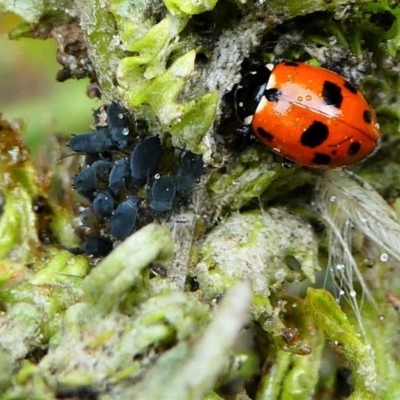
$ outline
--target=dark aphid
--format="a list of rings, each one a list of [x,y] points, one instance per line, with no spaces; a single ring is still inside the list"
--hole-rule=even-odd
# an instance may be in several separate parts
[[[128,164],[126,159],[123,158],[117,161],[116,161],[110,173],[109,178],[108,188],[115,194],[119,194],[121,190],[125,189],[125,183],[128,172]]]
[[[94,169],[90,167],[88,167],[73,177],[73,184],[78,193],[91,191],[96,189],[96,174]]]
[[[81,387],[68,388],[66,387],[57,389],[55,396],[56,396],[56,399],[60,399],[89,400],[97,400],[99,397],[98,392],[90,387],[86,386],[79,386]]]
[[[96,130],[96,133],[87,133],[75,136],[72,137],[69,142],[68,145],[71,149],[77,153],[100,153],[105,151],[111,149],[114,145],[112,141],[107,127],[101,127]]]
[[[92,204],[93,210],[95,214],[102,218],[106,218],[110,217],[115,207],[115,202],[111,193],[108,189],[103,191],[99,192],[94,199]]]
[[[96,236],[94,237],[90,237],[86,239],[83,246],[83,250],[85,254],[94,256],[95,257],[105,256],[111,252],[113,248],[113,243],[109,238],[101,236]]]
[[[80,219],[83,225],[91,228],[96,227],[98,223],[98,219],[97,217],[91,208],[87,208],[80,212]]]
[[[90,166],[95,162],[100,160],[105,161],[112,162],[113,160],[113,156],[112,152],[108,151],[105,151],[101,153],[87,153],[85,157],[85,162],[86,166]]]
[[[96,131],[92,140],[93,152],[101,153],[112,149],[115,148],[115,144],[112,140],[109,130],[107,126],[98,126],[97,128],[96,126]]]
[[[74,176],[73,181],[75,188],[79,194],[91,200],[92,195],[93,191],[101,188],[101,182],[108,182],[109,175],[112,165],[112,163],[103,160],[99,160],[94,162],[91,166],[85,169],[78,174]]]
[[[127,141],[129,133],[129,125],[128,112],[123,106],[118,103],[113,101],[107,108],[107,121],[109,130],[111,135],[111,139],[116,143],[117,143],[119,148],[123,150],[127,147]]]
[[[75,247],[71,248],[66,249],[71,253],[75,255],[80,255],[85,253],[83,249],[84,248],[78,247]]]
[[[204,165],[203,160],[201,155],[192,153],[191,151],[188,151],[183,157],[177,171],[176,177],[177,193],[179,194],[183,194],[192,187],[194,186],[204,172]]]
[[[113,167],[113,163],[111,162],[106,161],[102,160],[98,160],[93,163],[90,167],[91,168],[95,171],[95,175],[97,180],[97,184],[100,182],[108,182],[109,176],[111,171]]]
[[[139,198],[136,196],[132,196],[118,206],[113,214],[110,219],[110,225],[109,225],[111,234],[117,239],[121,240],[127,237],[134,231],[136,223],[138,208],[138,204]]]
[[[170,177],[165,175],[155,180],[153,185],[149,193],[150,208],[156,212],[166,212],[171,210],[173,205],[173,201],[175,197],[176,191],[176,185],[174,181]]]
[[[73,177],[73,184],[76,191],[82,196],[86,198],[91,202],[94,198],[94,193],[96,189],[97,184],[97,180],[95,170],[90,167],[88,167],[78,174]]]
[[[153,136],[138,143],[131,155],[130,161],[131,175],[133,183],[137,188],[144,185],[150,176],[152,176],[156,171],[159,163],[161,152],[161,143],[158,136]]]
[[[87,166],[91,166],[94,162],[102,159],[101,155],[98,153],[87,153],[85,159],[85,165]]]
[[[94,134],[92,133],[83,133],[83,134],[72,136],[67,145],[69,147],[74,151],[78,153],[83,153],[88,152],[86,149],[91,148],[91,144],[92,138]]]

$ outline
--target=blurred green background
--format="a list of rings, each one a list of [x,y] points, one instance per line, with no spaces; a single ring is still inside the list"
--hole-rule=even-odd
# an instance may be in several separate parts
[[[70,135],[90,131],[89,127],[92,122],[92,109],[99,106],[100,102],[89,98],[86,94],[87,79],[81,80],[70,80],[60,83],[56,81],[56,73],[61,67],[56,60],[56,43],[52,38],[44,41],[29,39],[14,41],[8,39],[8,32],[20,22],[17,17],[10,15],[0,15],[0,111],[6,119],[17,121],[23,129],[30,152],[34,154],[39,145],[45,143],[47,135],[57,135],[69,137]]]

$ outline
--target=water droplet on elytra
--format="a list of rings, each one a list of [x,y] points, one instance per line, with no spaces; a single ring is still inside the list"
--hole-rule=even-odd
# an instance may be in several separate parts
[[[382,253],[380,256],[380,260],[383,262],[387,262],[389,258],[388,254],[386,253]]]

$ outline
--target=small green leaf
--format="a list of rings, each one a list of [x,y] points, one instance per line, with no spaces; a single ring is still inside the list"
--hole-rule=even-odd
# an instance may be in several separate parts
[[[176,14],[182,13],[190,15],[200,14],[201,13],[212,10],[215,6],[218,0],[199,0],[195,1],[187,0],[164,0],[165,5],[171,13]]]
[[[354,376],[355,389],[350,398],[368,400],[376,399],[377,393],[377,385],[375,365],[371,346],[363,343],[360,339],[359,334],[350,323],[346,315],[341,309],[331,294],[325,290],[319,289],[308,288],[305,303],[306,312],[313,318],[315,322],[324,332],[328,339],[335,348],[335,350],[339,352],[349,361]]]
[[[202,153],[206,150],[202,148],[201,143],[205,133],[210,129],[214,120],[219,99],[219,92],[205,93],[205,95],[191,102],[181,106],[182,116],[177,122],[172,123],[170,130],[171,134],[178,139],[183,141],[193,152]]]
[[[99,264],[85,279],[83,284],[83,288],[89,302],[96,304],[105,309],[105,313],[123,300],[123,295],[133,286],[143,270],[151,263],[157,261],[162,261],[172,256],[173,252],[173,244],[167,227],[163,227],[156,224],[149,224],[124,241],[121,245]]]

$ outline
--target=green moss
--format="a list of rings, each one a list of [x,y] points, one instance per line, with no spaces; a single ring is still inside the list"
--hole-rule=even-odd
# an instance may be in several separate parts
[[[245,205],[250,201],[260,196],[279,175],[276,168],[272,165],[272,160],[265,156],[265,149],[250,148],[246,153],[240,156],[239,162],[234,164],[227,174],[216,172],[212,175],[208,184],[208,189],[213,201],[222,206],[229,205],[229,209],[238,209]]]
[[[175,290],[173,285],[165,286],[159,293],[161,287],[156,281],[153,291],[130,316],[122,315],[115,307],[104,309],[105,304],[92,304],[90,300],[70,307],[66,313],[63,334],[58,343],[50,347],[49,351],[36,368],[28,367],[22,379],[22,370],[20,374],[19,384],[34,391],[47,391],[56,385],[61,387],[92,386],[102,390],[105,381],[112,381],[128,397],[133,394],[131,385],[125,386],[125,379],[141,375],[141,370],[153,359],[152,365],[144,379],[139,381],[135,388],[135,392],[144,393],[145,398],[157,398],[159,391],[170,394],[176,393],[185,381],[192,380],[181,398],[199,398],[199,394],[209,391],[218,375],[227,368],[230,350],[241,327],[246,323],[250,294],[248,286],[242,285],[233,290],[221,306],[207,329],[202,330],[209,318],[208,307],[199,303],[189,294],[185,294]],[[125,243],[109,256],[114,265],[113,274],[115,278],[121,275],[120,268],[130,268],[117,253],[126,254]],[[132,245],[140,242],[141,236],[154,237],[164,231],[161,227],[149,226],[126,241]],[[164,346],[172,348],[155,360],[153,350],[162,350]],[[56,381],[48,381],[46,388],[41,388],[44,379],[51,372]],[[11,397],[23,388],[17,386],[6,395]],[[127,291],[130,287],[122,285],[119,300],[123,298],[122,291]],[[74,357],[71,358],[71,343],[74,343]],[[140,292],[144,287],[139,285],[134,291]],[[88,277],[89,281],[92,275],[98,277],[94,270]],[[164,250],[168,252],[169,244],[164,244]],[[157,257],[157,253],[151,253],[148,257]],[[214,351],[210,351],[212,342]],[[92,360],[100,361],[93,364]],[[149,286],[153,286],[152,279]]]
[[[215,6],[218,0],[204,0],[196,2],[193,2],[185,0],[164,0],[164,3],[169,11],[174,14],[179,14],[181,13],[191,15],[199,14],[208,11],[212,10]]]
[[[169,128],[170,133],[177,139],[183,141],[194,152],[204,151],[200,145],[205,133],[209,130],[215,116],[218,97],[216,93],[207,94],[200,98],[187,103],[177,103],[176,99],[194,70],[195,51],[191,51],[177,59],[166,72],[150,80],[144,80],[137,71],[137,57],[126,57],[121,62],[119,72],[119,82],[125,90],[124,96],[134,108],[147,103],[163,125]]]
[[[71,224],[72,217],[59,207],[54,206],[47,200],[18,131],[5,121],[1,121],[0,170],[3,177],[0,185],[3,207],[0,222],[0,257],[2,268],[2,288],[0,296],[6,307],[7,313],[1,316],[1,323],[9,327],[0,340],[2,347],[10,349],[10,361],[16,362],[38,347],[45,346],[47,342],[60,328],[60,314],[80,296],[79,281],[87,273],[89,266],[86,258],[77,257],[64,250],[60,250],[60,246],[77,243]],[[53,246],[43,246],[39,238],[40,229],[44,229],[48,238],[56,238]],[[49,210],[38,213],[37,201],[50,204]],[[55,222],[55,225],[47,224],[49,220]],[[52,225],[58,231],[52,231]]]
[[[208,93],[196,98],[189,97],[184,101],[177,101],[179,96],[194,72],[195,51],[190,49],[192,47],[190,39],[186,43],[183,37],[181,42],[175,40],[189,21],[185,14],[197,13],[213,8],[211,2],[190,3],[171,2],[167,5],[173,7],[173,11],[156,24],[151,12],[146,19],[143,12],[144,6],[141,2],[127,6],[124,2],[114,1],[111,5],[111,9],[118,24],[119,33],[122,41],[122,47],[132,54],[121,58],[117,74],[120,94],[128,103],[132,107],[137,109],[141,106],[149,106],[153,114],[159,121],[164,129],[168,129],[175,139],[183,142],[192,150],[196,152],[204,152],[206,148],[202,141],[204,136],[210,129],[216,113],[219,97],[216,92]],[[171,63],[170,67],[166,66]]]
[[[323,330],[328,339],[338,352],[345,356],[350,363],[353,374],[355,389],[350,398],[353,399],[375,399],[377,395],[377,389],[376,371],[373,354],[371,346],[364,343],[360,340],[358,332],[353,328],[348,319],[331,294],[324,290],[313,289],[309,288],[307,292],[307,296],[305,300],[305,306],[309,315],[313,317],[319,328]]]
[[[231,286],[234,282],[246,278],[253,280],[252,290],[255,294],[269,296],[271,288],[276,291],[289,276],[294,276],[293,272],[284,262],[286,254],[296,254],[303,276],[299,274],[295,279],[300,280],[306,276],[313,282],[315,278],[315,271],[319,269],[316,259],[317,251],[316,243],[311,230],[306,224],[284,210],[271,208],[267,211],[253,211],[240,214],[235,214],[225,220],[224,224],[210,232],[199,250],[199,258],[194,269],[204,296],[208,298],[213,298]]]
[[[282,209],[271,208],[266,212],[255,211],[232,215],[221,225],[208,234],[198,253],[198,259],[195,265],[194,269],[203,297],[210,300],[221,296],[237,282],[245,279],[250,281],[253,293],[251,310],[254,321],[258,321],[276,347],[288,351],[299,354],[309,353],[309,346],[303,341],[286,342],[283,338],[286,327],[281,318],[279,310],[275,310],[270,301],[271,292],[280,292],[286,280],[300,282],[306,277],[314,282],[315,273],[319,268],[316,258],[317,252],[316,243],[309,227]],[[300,266],[300,272],[294,273],[284,261],[286,254],[296,254],[296,258]],[[298,327],[304,322],[300,321]]]
[[[229,361],[229,355],[237,335],[240,330],[246,322],[248,315],[248,308],[250,301],[250,293],[248,285],[242,284],[232,289],[218,308],[212,321],[196,338],[193,344],[182,342],[169,351],[165,352],[158,360],[154,367],[150,368],[143,381],[138,384],[136,388],[131,388],[127,393],[133,396],[137,392],[141,393],[144,398],[174,398],[178,400],[193,399],[200,399],[211,390],[221,372],[227,370]]]
[[[94,304],[107,310],[114,308],[121,300],[123,293],[124,295],[136,280],[141,281],[141,271],[152,262],[159,261],[163,261],[172,256],[172,245],[167,228],[154,225],[148,225],[138,232],[131,240],[127,240],[119,246],[118,251],[113,253],[107,258],[85,279],[83,288],[87,299]],[[134,263],[130,258],[130,254],[135,254]],[[145,246],[150,242],[154,243],[152,247]]]
[[[0,352],[0,390],[3,391],[9,387],[11,385],[12,381],[13,373],[12,362],[10,357],[8,353],[5,349],[1,349]]]
[[[399,7],[365,1],[349,5],[347,1],[287,1],[283,9],[281,1],[261,2],[257,8],[235,2],[114,0],[110,2],[77,0],[74,4],[88,47],[88,55],[103,92],[103,101],[119,98],[138,116],[147,117],[150,132],[171,135],[173,144],[204,154],[209,168],[199,188],[205,185],[208,193],[199,195],[200,201],[188,202],[194,219],[201,216],[203,227],[191,231],[187,242],[195,241],[189,265],[165,264],[172,255],[178,238],[171,239],[168,228],[153,224],[133,235],[90,272],[87,257],[70,255],[65,249],[78,245],[68,213],[49,201],[26,154],[18,132],[3,124],[0,149],[1,195],[0,245],[2,314],[0,321],[8,330],[0,339],[1,348],[11,349],[2,360],[0,381],[1,399],[33,398],[51,399],[59,387],[91,386],[107,399],[117,393],[132,397],[188,399],[216,398],[219,385],[242,379],[249,385],[253,372],[261,375],[261,384],[252,388],[257,399],[306,399],[332,392],[334,370],[325,380],[332,387],[319,394],[318,372],[323,358],[324,332],[332,347],[350,364],[356,384],[352,398],[392,398],[399,392],[395,334],[397,315],[388,314],[387,323],[377,325],[372,312],[365,312],[365,329],[375,350],[376,360],[332,297],[322,291],[309,290],[305,303],[286,292],[301,294],[294,284],[316,279],[318,243],[311,226],[286,210],[290,207],[299,209],[307,196],[292,190],[315,180],[315,174],[297,168],[285,169],[268,156],[264,147],[251,145],[237,157],[215,143],[220,118],[233,118],[233,106],[225,95],[238,81],[242,61],[256,50],[269,62],[274,55],[339,68],[360,83],[376,104],[385,138],[381,152],[375,156],[367,173],[385,194],[398,185],[399,84],[397,55],[399,40]],[[12,37],[32,36],[46,27],[57,2],[28,2],[25,11],[16,3],[3,1],[2,6],[20,14],[26,22],[13,32]],[[179,278],[194,274],[201,289],[190,293],[169,279],[174,268],[183,270]],[[255,350],[235,348],[235,340],[247,322],[249,308],[252,320],[246,327],[256,339]],[[23,360],[28,354],[50,345],[49,353],[34,364]],[[397,18],[387,30],[373,19],[385,11]],[[166,268],[168,278],[150,278],[149,270],[154,263]],[[67,22],[68,6],[65,12],[53,13],[55,25]],[[49,206],[44,217],[37,214],[38,200]],[[286,205],[259,210],[273,199]],[[379,290],[386,291],[389,284],[382,276],[373,283],[384,282]],[[252,295],[246,285],[230,290],[245,279],[250,283]],[[300,269],[291,269],[290,261],[296,260]],[[186,216],[184,200],[178,212]],[[258,361],[266,367],[258,371]],[[372,71],[374,78],[363,79]],[[12,380],[11,371],[19,371]],[[178,224],[172,217],[167,223]]]

